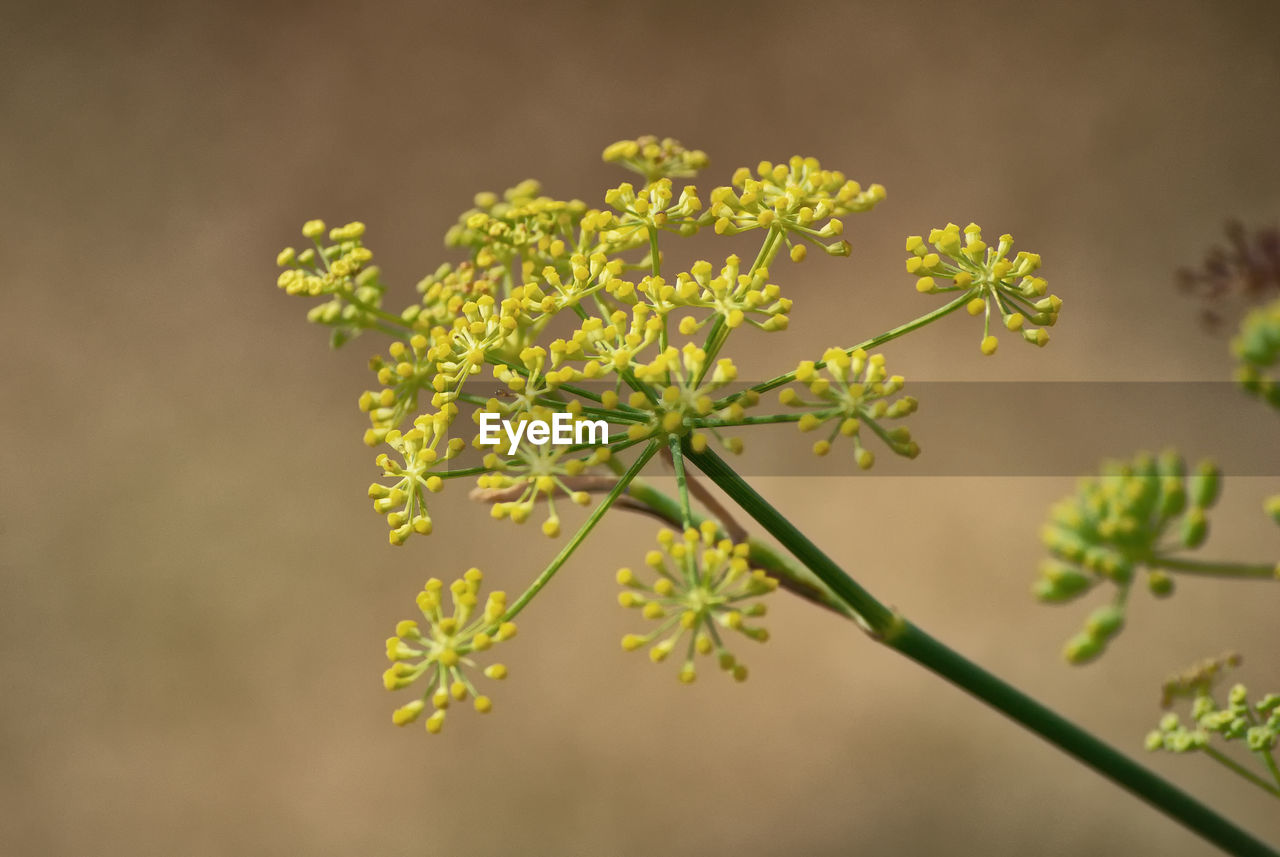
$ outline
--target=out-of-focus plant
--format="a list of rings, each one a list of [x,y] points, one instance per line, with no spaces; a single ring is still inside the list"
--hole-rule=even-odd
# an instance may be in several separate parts
[[[1242,684],[1234,684],[1228,692],[1226,705],[1219,705],[1214,696],[1214,687],[1226,669],[1240,664],[1240,657],[1233,653],[1216,658],[1206,659],[1169,678],[1162,687],[1162,706],[1168,708],[1179,698],[1191,699],[1190,724],[1184,724],[1178,714],[1171,712],[1163,716],[1157,728],[1148,733],[1145,744],[1149,751],[1165,751],[1179,754],[1200,753],[1212,759],[1274,797],[1280,798],[1280,768],[1275,757],[1275,749],[1280,740],[1280,693],[1269,693],[1250,702],[1248,689]],[[1251,770],[1215,745],[1232,743],[1246,748],[1259,770]]]
[[[1246,392],[1261,399],[1272,407],[1280,411],[1280,300],[1253,310],[1244,319],[1238,333],[1231,343],[1232,352],[1238,361],[1237,380]]]
[[[1199,802],[939,642],[870,594],[752,488],[716,451],[739,452],[752,426],[787,423],[816,436],[815,454],[848,454],[861,469],[874,466],[875,448],[912,459],[920,448],[902,421],[919,407],[876,349],[962,309],[983,317],[980,352],[995,354],[998,328],[1043,347],[1062,307],[1039,274],[1040,256],[1015,250],[1008,234],[988,244],[978,226],[949,224],[906,239],[907,265],[920,293],[945,299],[927,313],[870,338],[833,343],[764,382],[741,384],[730,346],[758,348],[787,329],[793,306],[784,285],[811,253],[849,257],[845,220],[875,209],[886,194],[803,156],[741,168],[705,195],[684,180],[709,165],[705,153],[650,136],[609,145],[603,157],[641,177],[605,191],[602,206],[549,197],[531,180],[500,194],[480,193],[445,238],[464,259],[442,265],[418,284],[419,299],[397,312],[385,308],[386,291],[358,222],[332,229],[311,220],[302,229],[312,246],[280,253],[280,288],[320,300],[307,317],[331,329],[335,347],[369,331],[389,335],[390,345],[370,362],[377,383],[359,397],[381,477],[368,492],[395,546],[432,534],[430,498],[460,478],[476,478],[472,496],[488,504],[493,518],[517,524],[538,518],[543,535],[560,538],[564,502],[594,507],[558,552],[514,597],[492,590],[480,606],[480,573],[472,568],[449,587],[430,579],[416,597],[421,620],[403,620],[387,643],[386,687],[416,693],[392,715],[400,726],[424,717],[428,732],[439,732],[450,707],[469,698],[481,714],[493,708],[475,678],[503,679],[506,667],[484,661],[488,650],[516,634],[514,623],[612,508],[640,511],[666,522],[641,571],[618,571],[619,602],[653,624],[621,638],[624,650],[646,648],[652,661],[676,660],[679,680],[693,683],[705,658],[739,681],[748,674],[728,640],[766,641],[763,619],[769,594],[778,587],[845,616],[872,637],[953,682],[1234,854],[1276,853]],[[666,264],[665,243],[700,233],[758,239],[753,255],[721,252],[676,271]],[[705,476],[785,550],[753,537],[702,481]],[[641,473],[660,456],[676,475],[674,496],[656,489]],[[548,425],[588,429],[586,441],[548,443]],[[485,427],[500,419],[509,442],[499,449]]]
[[[1132,461],[1108,463],[1098,478],[1082,480],[1078,492],[1054,505],[1041,536],[1052,557],[1043,563],[1033,592],[1042,602],[1061,603],[1080,597],[1099,584],[1110,583],[1114,592],[1109,602],[1091,611],[1081,631],[1067,642],[1063,653],[1069,662],[1080,664],[1097,658],[1124,626],[1127,602],[1136,576],[1144,573],[1147,587],[1155,596],[1163,598],[1173,594],[1176,575],[1183,574],[1228,578],[1280,579],[1280,562],[1245,563],[1209,561],[1185,557],[1183,553],[1201,547],[1209,534],[1207,511],[1218,499],[1223,478],[1213,462],[1203,461],[1188,478],[1183,458],[1171,450],[1157,457],[1142,453]]]
[[[1230,220],[1225,227],[1226,246],[1215,245],[1209,249],[1199,267],[1184,267],[1177,272],[1177,281],[1180,289],[1201,299],[1203,305],[1202,316],[1207,326],[1217,328],[1222,324],[1232,305],[1253,305],[1280,294],[1280,229],[1272,228],[1257,229],[1251,234],[1240,221]]]

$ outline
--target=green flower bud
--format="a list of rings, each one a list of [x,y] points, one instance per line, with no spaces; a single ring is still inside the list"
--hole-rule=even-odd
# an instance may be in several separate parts
[[[1094,584],[1094,578],[1067,564],[1046,559],[1041,565],[1040,571],[1041,577],[1033,589],[1037,599],[1048,602],[1060,602],[1069,600],[1088,590]]]
[[[1181,513],[1186,507],[1187,496],[1181,480],[1176,477],[1166,476],[1161,480],[1160,513],[1164,518],[1171,518]]]
[[[1212,698],[1206,695],[1201,695],[1196,697],[1192,704],[1191,713],[1192,717],[1198,722],[1203,718],[1211,714],[1216,710]]]
[[[1197,467],[1197,472],[1188,479],[1188,486],[1191,499],[1194,505],[1201,509],[1210,508],[1216,501],[1220,493],[1221,481],[1221,473],[1219,468],[1210,461],[1204,461]]]
[[[1166,597],[1172,594],[1174,590],[1174,582],[1172,577],[1168,574],[1162,571],[1150,571],[1147,577],[1147,583],[1149,591],[1154,595],[1158,597]]]
[[[1267,500],[1264,507],[1267,514],[1278,524],[1280,524],[1280,495],[1276,495]]]
[[[1125,613],[1122,607],[1115,605],[1105,605],[1094,610],[1086,621],[1085,630],[1090,636],[1106,640],[1116,635],[1124,626]]]
[[[1208,524],[1201,506],[1197,506],[1189,510],[1183,519],[1180,532],[1180,539],[1183,545],[1188,548],[1196,548],[1203,544],[1207,536]]]
[[[1185,461],[1175,450],[1170,449],[1163,452],[1157,460],[1157,470],[1162,475],[1180,480],[1185,477],[1186,472]]]
[[[1101,654],[1105,647],[1105,642],[1083,632],[1071,638],[1064,647],[1063,653],[1066,660],[1075,665],[1079,665],[1089,662]]]
[[[1277,745],[1278,736],[1275,731],[1263,726],[1249,728],[1246,734],[1246,744],[1252,752],[1268,752]]]

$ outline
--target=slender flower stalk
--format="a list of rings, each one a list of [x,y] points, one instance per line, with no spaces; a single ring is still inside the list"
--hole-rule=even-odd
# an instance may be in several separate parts
[[[787,520],[712,451],[688,454],[692,462],[856,611],[860,623],[873,637],[988,704],[1229,853],[1254,857],[1276,857],[1277,851],[1146,768],[941,643],[874,598]]]

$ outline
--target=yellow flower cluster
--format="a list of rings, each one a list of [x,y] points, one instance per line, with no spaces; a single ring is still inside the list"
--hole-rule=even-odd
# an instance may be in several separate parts
[[[863,423],[898,455],[915,458],[920,450],[906,427],[887,430],[881,426],[880,420],[902,418],[914,413],[918,406],[914,398],[906,395],[890,401],[903,388],[905,381],[901,375],[887,376],[883,354],[869,355],[861,348],[851,353],[832,347],[823,354],[821,370],[813,361],[802,362],[795,372],[796,381],[805,386],[816,401],[805,400],[795,387],[786,387],[779,392],[779,402],[785,406],[808,410],[796,422],[801,432],[812,432],[824,424],[831,425],[827,435],[813,444],[813,452],[819,456],[829,453],[832,442],[841,436],[852,439],[855,460],[861,469],[868,469],[874,464],[874,454],[861,443],[861,428]]]
[[[909,236],[905,249],[911,254],[906,261],[907,272],[917,276],[916,288],[921,294],[960,293],[970,315],[984,314],[984,329],[980,347],[985,355],[995,354],[999,342],[991,329],[993,309],[1007,330],[1019,333],[1025,341],[1041,347],[1048,343],[1049,333],[1042,328],[1027,328],[1027,321],[1049,328],[1056,323],[1061,301],[1056,295],[1046,295],[1047,285],[1044,279],[1034,275],[1041,263],[1039,255],[1020,251],[1011,260],[1007,257],[1013,246],[1012,235],[1002,235],[994,247],[983,241],[980,226],[972,223],[962,230],[953,222],[944,228],[931,230],[927,242],[919,235]]]
[[[643,136],[637,139],[618,141],[606,147],[603,153],[603,160],[620,166],[642,175],[647,183],[652,183],[664,178],[689,178],[708,166],[709,160],[706,154],[699,150],[689,150],[672,138],[659,139],[654,136]]]
[[[699,529],[687,529],[682,535],[663,528],[657,536],[661,549],[648,552],[644,564],[657,575],[650,584],[625,567],[616,576],[623,589],[619,596],[620,606],[638,609],[646,619],[659,623],[647,634],[629,634],[622,638],[622,647],[629,651],[650,645],[649,656],[655,662],[665,661],[687,638],[679,680],[690,684],[697,678],[696,656],[716,655],[718,666],[740,682],[747,677],[747,669],[728,651],[723,638],[731,631],[761,643],[769,638],[765,629],[747,624],[747,619],[765,616],[766,606],[755,599],[777,589],[777,581],[747,565],[748,546],[717,539],[715,523],[707,522]]]
[[[522,523],[540,515],[544,535],[560,536],[564,504],[589,505],[593,495],[606,495],[561,553],[508,610],[500,592],[478,609],[479,571],[452,583],[453,612],[441,611],[442,583],[430,580],[417,599],[427,625],[403,622],[388,645],[387,687],[403,687],[425,677],[428,693],[396,712],[396,723],[408,723],[432,705],[426,728],[438,732],[450,701],[473,697],[479,711],[490,707],[466,677],[470,656],[515,633],[509,620],[535,595],[660,448],[669,452],[674,467],[716,442],[734,454],[742,450],[741,427],[790,421],[806,432],[827,428],[812,449],[825,455],[839,436],[850,438],[856,463],[869,468],[875,456],[863,444],[870,431],[897,454],[914,458],[919,449],[907,428],[882,425],[915,412],[916,401],[901,394],[903,378],[886,374],[883,357],[852,349],[829,349],[820,360],[754,386],[741,385],[727,342],[761,349],[761,336],[787,330],[794,307],[770,273],[782,250],[798,263],[812,245],[833,256],[849,255],[843,218],[874,208],[886,195],[883,186],[860,184],[806,156],[735,171],[730,183],[703,194],[683,181],[707,165],[707,156],[669,139],[643,137],[609,145],[603,157],[643,177],[605,191],[599,207],[549,196],[535,180],[523,181],[501,194],[480,193],[449,230],[444,242],[464,256],[419,280],[416,300],[397,313],[383,307],[385,290],[358,222],[328,230],[320,220],[304,224],[308,249],[281,251],[279,285],[287,294],[320,298],[307,317],[331,328],[335,347],[368,330],[389,334],[391,344],[368,363],[376,381],[358,398],[381,477],[368,489],[373,508],[386,519],[393,546],[433,531],[428,499],[456,478],[476,477],[475,497],[489,503],[492,517]],[[723,541],[711,525],[678,534],[665,531],[647,563],[658,576],[651,584],[623,571],[623,601],[659,624],[653,633],[626,637],[628,649],[644,645],[660,660],[689,638],[681,680],[693,680],[696,655],[716,654],[722,667],[741,680],[745,673],[721,639],[730,630],[760,641],[768,635],[746,621],[765,612],[756,599],[778,583],[747,564],[747,546]],[[1055,321],[1059,303],[1033,274],[1040,259],[1022,252],[1010,261],[1008,238],[986,249],[977,230],[948,227],[931,235],[938,254],[908,242],[923,291],[961,290],[972,311],[995,307],[1013,330],[1025,319],[1047,326]],[[665,270],[662,242],[706,229],[727,237],[761,229],[755,258],[726,253]],[[568,442],[545,442],[548,423],[587,430]],[[689,490],[680,469],[681,498],[668,520],[691,521]],[[764,392],[781,388],[782,413],[758,413]],[[1048,336],[1039,329],[1022,335],[1040,345]],[[494,417],[504,432],[494,449]]]
[[[872,209],[885,197],[885,189],[877,183],[864,190],[858,182],[846,178],[843,173],[823,169],[817,158],[794,156],[785,165],[762,161],[757,167],[755,176],[744,166],[733,174],[731,185],[717,188],[711,194],[710,212],[717,234],[734,234],[747,230],[762,228],[783,232],[788,243],[794,238],[810,243],[835,256],[849,256],[851,246],[845,241],[826,242],[841,235],[844,227],[839,217]],[[790,254],[793,261],[800,262],[806,257],[805,243],[793,244]]]
[[[363,223],[354,222],[329,230],[329,243],[321,242],[327,228],[322,220],[311,220],[304,224],[302,232],[314,245],[299,252],[289,246],[277,255],[277,265],[283,269],[276,283],[286,294],[313,297],[328,297],[327,301],[313,306],[307,316],[309,321],[332,328],[331,345],[338,347],[364,330],[377,326],[385,287],[381,282],[379,269],[369,264],[374,254],[361,242],[366,228]]]
[[[425,688],[420,697],[396,709],[392,721],[400,727],[415,722],[429,706],[434,710],[425,721],[426,731],[433,734],[441,731],[448,710],[452,704],[471,698],[476,711],[487,714],[492,708],[491,698],[478,692],[467,671],[479,669],[473,657],[516,635],[515,623],[503,620],[507,608],[505,594],[499,591],[491,592],[480,610],[478,596],[483,574],[473,567],[449,586],[453,609],[446,614],[443,605],[443,583],[437,578],[430,578],[415,600],[425,623],[406,619],[397,624],[395,635],[386,640],[386,654],[392,665],[384,673],[384,686],[389,690],[401,690],[423,680]],[[507,668],[499,662],[482,669],[488,679],[499,680],[506,678]]]
[[[391,529],[390,540],[393,545],[403,544],[411,534],[430,534],[432,526],[426,503],[426,494],[439,492],[443,487],[443,477],[435,471],[437,466],[457,456],[466,444],[460,437],[446,440],[449,416],[447,410],[415,418],[414,428],[403,434],[398,430],[391,430],[385,437],[386,443],[402,458],[402,463],[393,462],[385,453],[378,456],[375,463],[383,469],[383,476],[392,480],[390,485],[374,482],[368,491],[376,512],[384,514]]]

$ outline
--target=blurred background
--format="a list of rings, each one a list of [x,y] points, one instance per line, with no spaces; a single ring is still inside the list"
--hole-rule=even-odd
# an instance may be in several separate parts
[[[355,399],[368,383],[365,358],[386,345],[370,336],[335,354],[300,302],[276,290],[274,258],[307,218],[362,221],[399,306],[447,254],[440,237],[477,192],[537,176],[550,194],[596,203],[625,176],[599,161],[606,143],[651,132],[709,152],[703,189],[725,181],[736,166],[803,153],[889,190],[881,208],[846,221],[854,257],[777,266],[775,278],[796,301],[791,333],[738,355],[746,378],[888,328],[929,308],[902,270],[904,235],[971,219],[1043,256],[1045,276],[1067,306],[1046,350],[1007,340],[996,358],[982,358],[974,319],[952,318],[885,351],[908,380],[1222,380],[1231,372],[1225,337],[1202,329],[1197,303],[1175,292],[1174,270],[1201,259],[1230,216],[1263,227],[1280,214],[1280,7],[1268,2],[1028,3],[653,3],[4,4],[0,44],[0,285],[0,853],[7,855],[634,855],[918,853],[1208,855],[1214,850],[1131,797],[840,621],[782,593],[774,599],[768,646],[738,650],[753,672],[744,686],[709,674],[691,688],[617,644],[638,619],[615,606],[614,569],[642,558],[656,529],[650,521],[613,514],[523,617],[492,716],[456,715],[440,737],[391,727],[382,643],[429,574],[449,578],[475,564],[506,589],[518,589],[556,550],[536,533],[497,525],[456,486],[436,503],[436,535],[394,550],[363,492],[376,473]],[[1088,607],[1046,608],[1029,599],[1045,508],[1074,486],[1068,477],[759,478],[756,486],[872,590],[945,641],[1135,755],[1158,716],[1159,683],[1168,672],[1230,647],[1245,652],[1242,680],[1279,690],[1273,584],[1187,582],[1167,604],[1136,591],[1128,629],[1098,665],[1072,670],[1057,655]],[[1271,841],[1280,840],[1276,803],[1203,759],[1159,757],[1148,763]],[[1257,513],[1277,479],[1230,478],[1208,553],[1233,560],[1277,557],[1280,534]],[[1064,440],[1049,421],[1037,427],[1047,450]],[[1259,404],[1257,432],[1275,431]],[[1132,454],[1102,443],[1096,457]]]

